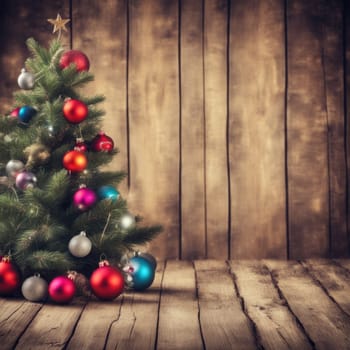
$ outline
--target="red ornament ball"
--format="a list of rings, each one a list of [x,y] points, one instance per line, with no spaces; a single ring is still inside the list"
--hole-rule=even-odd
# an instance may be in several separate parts
[[[88,147],[84,140],[82,138],[78,138],[76,141],[74,148],[74,150],[76,150],[82,152],[86,152],[88,151]]]
[[[113,150],[114,144],[114,143],[111,137],[107,136],[104,132],[100,132],[92,141],[91,144],[91,148],[93,151],[100,152],[110,152]]]
[[[66,52],[62,55],[60,60],[59,65],[61,69],[67,68],[71,63],[75,64],[77,71],[81,72],[82,71],[88,71],[90,66],[89,60],[87,56],[82,52],[78,50],[71,50]]]
[[[0,262],[0,295],[3,296],[8,296],[13,294],[20,286],[20,275],[17,269],[11,262],[9,257],[3,257]]]
[[[63,112],[65,119],[71,123],[76,124],[77,124],[85,120],[88,115],[88,109],[86,105],[82,102],[79,100],[73,99],[69,99],[64,103],[63,108]]]
[[[49,295],[52,300],[56,302],[61,304],[70,302],[74,297],[76,290],[76,288],[74,282],[69,278],[65,276],[58,276],[51,281],[48,288]]]
[[[75,150],[71,150],[71,151],[66,152],[63,158],[63,167],[72,172],[80,172],[86,169],[88,162],[87,158],[85,154],[79,151]]]
[[[109,262],[104,261],[100,263],[100,267],[95,270],[92,274],[90,278],[90,284],[92,291],[94,295],[103,300],[113,300],[123,292],[124,288],[124,278],[122,273],[117,269],[113,267],[109,266]]]

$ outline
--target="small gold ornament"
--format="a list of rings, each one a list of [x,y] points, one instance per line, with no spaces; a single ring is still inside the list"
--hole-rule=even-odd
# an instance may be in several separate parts
[[[62,30],[66,31],[67,32],[66,24],[70,22],[70,19],[62,19],[59,13],[56,18],[57,19],[48,19],[47,21],[53,25],[54,26],[53,31],[53,33],[58,32],[58,39],[59,37],[60,39]]]
[[[26,165],[26,168],[30,168],[36,165],[44,164],[50,158],[50,154],[49,150],[45,145],[37,143],[34,143],[24,149],[24,154],[28,157]]]

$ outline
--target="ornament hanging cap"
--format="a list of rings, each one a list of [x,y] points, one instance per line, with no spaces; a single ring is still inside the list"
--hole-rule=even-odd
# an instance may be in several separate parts
[[[5,262],[9,263],[11,261],[11,257],[8,255],[4,256],[3,256],[1,260],[1,262]]]
[[[99,267],[110,266],[110,264],[108,260],[107,259],[106,255],[104,253],[100,255]]]
[[[7,254],[2,257],[1,260],[3,262],[7,262],[9,263],[12,259],[11,250],[9,250]]]

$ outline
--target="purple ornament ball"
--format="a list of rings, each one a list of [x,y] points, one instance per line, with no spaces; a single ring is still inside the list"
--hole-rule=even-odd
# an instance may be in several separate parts
[[[16,176],[16,187],[23,191],[27,189],[35,187],[37,180],[36,176],[32,173],[31,172],[23,171]]]
[[[97,196],[93,190],[85,187],[83,187],[76,191],[73,198],[74,206],[80,210],[84,211],[89,209],[90,208],[95,204],[97,200]]]

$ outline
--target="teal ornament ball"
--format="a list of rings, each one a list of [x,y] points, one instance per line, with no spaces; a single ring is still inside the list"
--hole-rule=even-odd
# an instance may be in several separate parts
[[[137,252],[137,256],[141,257],[149,261],[151,264],[154,270],[156,270],[157,265],[157,261],[155,257],[148,253],[142,252]]]
[[[141,291],[146,289],[150,287],[153,282],[155,275],[155,271],[151,263],[147,260],[139,256],[135,256],[130,259],[129,264],[129,274],[131,275],[132,279],[131,287],[135,290]]]
[[[19,109],[18,119],[23,123],[29,123],[29,122],[36,113],[37,112],[33,107],[29,106],[24,106]]]
[[[113,186],[105,185],[107,186],[103,186],[98,189],[98,195],[101,200],[105,199],[109,199],[113,201],[116,201],[119,197],[120,194],[119,193]]]

